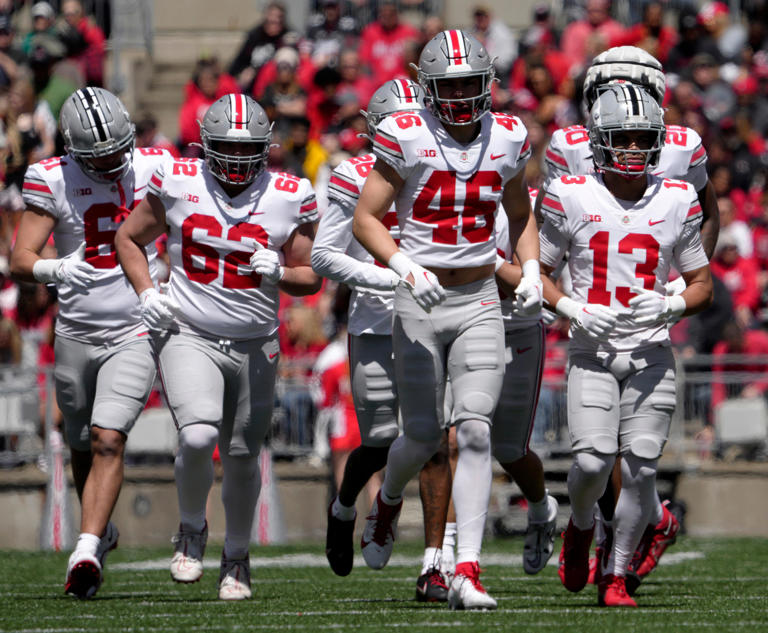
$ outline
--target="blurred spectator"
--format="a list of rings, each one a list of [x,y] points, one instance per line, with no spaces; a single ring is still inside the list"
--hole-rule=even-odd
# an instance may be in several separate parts
[[[313,64],[318,68],[328,65],[338,65],[341,53],[345,50],[353,50],[357,48],[358,27],[354,18],[350,16],[341,17],[341,0],[320,0],[319,5],[322,13],[312,16],[306,36],[312,47],[311,56]]]
[[[544,66],[550,78],[553,92],[561,92],[565,83],[569,80],[569,70],[572,62],[559,50],[554,47],[554,43],[545,30],[537,30],[538,39],[534,40],[529,37],[526,54],[517,58],[513,65],[509,82],[509,89],[515,101],[522,98],[520,91],[528,90],[529,68],[533,66]],[[531,109],[523,104],[519,105],[524,109]]]
[[[705,3],[701,8],[698,14],[698,20],[708,35],[714,39],[722,60],[736,61],[744,47],[746,40],[746,30],[741,23],[731,23],[728,5],[724,2],[710,2]]]
[[[21,138],[22,143],[21,148],[28,165],[53,156],[55,152],[55,139],[57,128],[57,123],[47,102],[38,99],[31,82],[27,79],[19,79],[12,84],[10,91],[10,104],[16,114],[16,122]]]
[[[47,102],[56,121],[62,105],[73,92],[85,85],[83,76],[78,67],[68,61],[64,61],[65,47],[57,40],[42,40],[36,44],[29,56],[29,64],[33,74],[33,84],[39,99]]]
[[[9,260],[7,255],[0,255],[0,314],[4,318],[14,314],[18,299],[18,286],[10,278]]]
[[[623,35],[624,27],[610,17],[610,0],[586,0],[586,18],[569,24],[563,32],[561,42],[561,49],[570,63],[571,69],[579,69],[587,65],[592,58],[609,46],[610,42],[619,40]]]
[[[259,71],[266,62],[270,60],[279,47],[295,44],[298,38],[286,25],[286,14],[284,6],[278,2],[270,2],[264,10],[262,22],[248,32],[245,40],[230,66],[229,74],[236,78],[243,92],[250,93],[255,79]]]
[[[446,29],[445,21],[439,15],[428,15],[423,21],[421,27],[421,36],[419,46],[420,47],[427,43],[436,35]]]
[[[180,157],[180,153],[176,145],[161,132],[158,128],[157,121],[153,114],[147,112],[140,115],[135,122],[136,130],[136,147],[152,147],[165,149],[171,153],[176,158]]]
[[[293,117],[303,117],[306,112],[307,104],[307,95],[300,85],[297,76],[297,71],[299,63],[299,54],[294,48],[284,47],[277,51],[273,60],[276,67],[276,76],[273,82],[267,85],[259,102],[265,110],[270,121],[274,123],[276,128],[281,128],[284,132],[289,126],[289,119]]]
[[[473,23],[469,31],[484,45],[490,56],[494,61],[494,66],[496,70],[496,75],[503,82],[502,86],[506,85],[512,65],[517,55],[518,47],[514,33],[504,22],[492,16],[490,8],[483,5],[477,5],[473,12]]]
[[[310,121],[305,117],[295,117],[289,119],[290,127],[284,145],[283,160],[283,169],[297,176],[309,178],[313,185],[319,168],[327,161],[328,155],[318,139],[310,136]]]
[[[377,86],[370,77],[366,76],[362,71],[359,55],[356,50],[352,49],[343,52],[340,58],[339,71],[341,80],[336,90],[337,100],[340,106],[339,118],[345,120],[357,114],[360,109],[365,109]]]
[[[20,48],[14,42],[14,33],[9,15],[0,14],[0,87],[9,85],[17,77],[19,69],[19,65],[26,61],[26,57]]]
[[[698,53],[690,62],[690,78],[698,92],[701,103],[702,112],[710,123],[718,124],[725,119],[732,119],[735,112],[736,98],[730,85],[720,78],[719,67],[715,57],[708,53]]]
[[[52,6],[47,2],[42,1],[34,3],[31,8],[32,26],[32,30],[24,36],[21,46],[23,53],[27,56],[31,56],[35,46],[50,40],[61,43],[58,33],[55,27],[55,21],[56,15]]]
[[[391,0],[383,0],[379,7],[377,20],[364,28],[361,35],[360,54],[360,60],[368,67],[376,87],[393,78],[409,76],[405,66],[404,54],[406,42],[410,40],[419,41],[421,37],[419,31],[407,23],[400,22],[397,4]]]
[[[291,51],[297,54],[298,64],[296,71],[296,79],[304,92],[309,92],[313,83],[314,76],[317,70],[312,61],[304,46],[299,49],[293,46],[283,46],[277,52],[283,51],[282,55],[284,61],[289,54],[293,62],[293,54],[286,51]],[[259,103],[269,85],[276,81],[277,73],[276,54],[269,61],[262,66],[254,83],[252,92],[253,96]]]
[[[710,263],[713,274],[720,277],[730,292],[733,302],[737,321],[745,328],[750,326],[760,302],[760,291],[758,283],[758,269],[756,261],[753,257],[740,257],[738,249],[738,244],[734,239],[726,234],[723,238],[719,239],[716,247],[714,256]]]
[[[190,144],[201,142],[198,120],[202,120],[205,113],[212,103],[226,94],[239,92],[238,84],[232,77],[222,72],[217,58],[201,58],[196,63],[192,77],[185,87],[185,100],[181,107],[179,118],[179,145],[184,156],[201,156],[200,148]]]
[[[63,18],[67,25],[82,38],[82,49],[78,51],[70,51],[68,56],[81,66],[87,86],[104,86],[104,63],[106,52],[106,38],[101,28],[95,23],[91,17],[85,15],[81,0],[64,0],[61,6]]]
[[[55,296],[44,284],[23,282],[19,284],[19,291],[16,309],[12,317],[20,328],[22,343],[22,356],[21,363],[24,368],[34,369],[38,368],[41,356],[44,352],[44,348],[51,340],[54,324],[54,317],[56,310],[56,301]],[[46,246],[45,250],[50,250],[49,256],[55,256],[52,247]]]
[[[734,243],[741,257],[748,258],[753,255],[753,245],[752,234],[748,225],[744,222],[735,218],[734,207],[734,203],[730,198],[724,197],[720,197],[717,201],[719,209],[720,225],[720,230],[718,240],[718,246],[728,243]]]
[[[21,361],[21,339],[18,327],[14,321],[6,316],[0,317],[0,365],[19,365]]]
[[[331,126],[340,122],[338,117],[341,105],[337,96],[337,90],[342,81],[341,75],[336,69],[329,67],[323,67],[316,72],[313,82],[313,87],[309,94],[307,108],[307,117],[310,122],[310,131],[312,138],[319,138],[328,131]]]
[[[672,28],[664,25],[664,15],[663,6],[660,1],[651,1],[644,6],[642,21],[630,27],[618,38],[610,42],[610,46],[632,45],[643,49],[658,59],[664,66],[672,48],[677,41],[677,34]]]
[[[713,374],[711,407],[715,408],[724,400],[737,397],[750,398],[764,396],[768,390],[768,363],[764,360],[768,355],[768,333],[762,330],[746,329],[735,320],[725,326],[723,340],[717,343],[713,350]],[[763,356],[762,360],[755,358],[754,360],[746,359],[740,363],[727,362],[725,356],[735,354],[756,357]],[[723,377],[725,373],[751,374],[750,379],[728,380]]]
[[[707,309],[689,318],[681,320],[673,329],[682,327],[687,329],[686,344],[688,348],[687,355],[696,354],[711,354],[716,343],[722,339],[725,325],[734,319],[733,303],[730,292],[719,276],[713,273],[713,281],[714,297],[712,305]]]
[[[549,49],[556,47],[558,42],[558,37],[551,20],[551,12],[548,4],[537,4],[534,8],[532,25],[524,30],[520,40],[519,51],[519,56],[525,56],[533,47],[542,47]]]

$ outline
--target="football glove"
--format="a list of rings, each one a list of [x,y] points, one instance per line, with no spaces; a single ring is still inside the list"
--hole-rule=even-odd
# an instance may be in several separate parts
[[[266,248],[258,242],[255,242],[256,251],[250,256],[250,266],[252,271],[260,275],[269,282],[273,284],[278,284],[285,274],[285,268],[281,265],[279,253]]]
[[[680,295],[664,296],[652,290],[636,287],[630,289],[638,295],[629,300],[629,305],[632,310],[632,315],[637,325],[649,325],[661,321],[665,322],[680,317],[686,308],[685,299]]]
[[[398,251],[389,259],[388,266],[399,275],[399,283],[407,287],[418,304],[425,312],[430,312],[431,308],[441,303],[446,297],[445,291],[439,282],[435,274],[414,262],[404,254]],[[414,283],[406,281],[409,274],[413,275]]]
[[[32,273],[36,280],[45,284],[53,283],[64,285],[81,294],[88,294],[89,289],[97,278],[98,271],[90,264],[84,261],[85,243],[83,242],[77,250],[62,258],[56,259],[39,259],[34,263]]]
[[[596,337],[602,337],[611,332],[615,326],[619,314],[609,307],[599,304],[585,304],[575,301],[568,297],[563,297],[557,302],[556,309],[557,313],[570,319],[575,326]]]
[[[141,307],[141,318],[150,330],[160,331],[169,329],[175,322],[175,314],[180,311],[180,306],[174,301],[167,296],[160,293],[153,286],[143,291],[139,296]]]
[[[686,286],[685,280],[681,277],[679,277],[674,280],[667,282],[665,285],[665,291],[668,296],[677,295],[681,294],[685,290]]]

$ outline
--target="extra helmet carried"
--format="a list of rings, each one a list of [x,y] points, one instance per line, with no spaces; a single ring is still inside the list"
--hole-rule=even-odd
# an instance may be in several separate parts
[[[361,110],[361,114],[366,118],[369,133],[371,138],[375,137],[378,124],[387,116],[398,111],[417,111],[424,108],[424,101],[423,92],[419,84],[409,79],[395,79],[386,82],[376,90],[369,101],[367,110]]]
[[[666,135],[662,109],[645,91],[633,84],[610,84],[599,95],[591,110],[588,123],[589,137],[595,165],[599,170],[616,172],[625,175],[639,176],[648,172],[657,166]],[[653,137],[648,149],[619,149],[615,147],[614,137],[619,133],[636,130],[649,132]],[[642,155],[644,159],[642,164],[618,160],[618,154]]]
[[[272,126],[263,108],[254,100],[246,95],[234,93],[220,98],[210,106],[199,125],[206,164],[211,174],[224,183],[243,185],[253,182],[266,165],[271,141]],[[242,143],[244,152],[240,154],[231,154],[220,151],[219,146],[223,142]]]
[[[591,109],[599,94],[610,83],[619,80],[636,84],[648,92],[659,105],[663,102],[665,91],[665,77],[661,63],[654,57],[642,49],[632,46],[618,46],[609,49],[598,55],[587,70],[583,88],[583,94],[587,110]]]
[[[87,175],[99,181],[111,181],[121,177],[130,169],[135,138],[135,128],[125,107],[117,96],[102,88],[96,87],[86,87],[73,93],[62,106],[60,113],[60,128],[64,141],[64,148],[80,166]],[[99,169],[93,166],[91,160],[120,153],[124,154],[119,166],[108,169]]]
[[[417,69],[419,82],[425,93],[425,104],[435,116],[445,123],[453,125],[469,125],[479,120],[491,107],[491,86],[495,76],[491,58],[483,45],[473,36],[460,30],[446,30],[439,33],[428,42],[422,51]],[[477,95],[455,99],[440,98],[438,94],[438,82],[443,79],[470,78],[480,78],[480,89]]]

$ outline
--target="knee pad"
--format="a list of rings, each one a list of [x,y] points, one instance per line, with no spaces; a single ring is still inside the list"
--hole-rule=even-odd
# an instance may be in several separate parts
[[[179,432],[179,450],[186,453],[191,452],[205,452],[209,451],[212,453],[217,441],[219,437],[219,432],[217,427],[204,423],[197,423],[182,427]]]
[[[477,452],[483,452],[489,449],[490,445],[490,428],[488,424],[482,421],[476,420],[467,420],[458,425],[456,433],[457,441],[460,451],[468,449]]]
[[[641,435],[631,439],[629,446],[629,452],[634,455],[642,459],[653,460],[657,459],[661,456],[664,443],[661,438],[651,435]]]
[[[605,454],[580,451],[574,455],[574,463],[579,470],[586,476],[591,477],[596,477],[604,474],[612,469],[615,461],[615,456]]]

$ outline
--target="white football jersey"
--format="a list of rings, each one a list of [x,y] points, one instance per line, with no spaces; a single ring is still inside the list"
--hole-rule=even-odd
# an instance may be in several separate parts
[[[400,250],[420,265],[442,268],[461,268],[492,264],[495,259],[494,220],[504,187],[525,165],[531,153],[525,127],[518,117],[504,114],[489,113],[481,119],[481,129],[475,140],[466,145],[459,144],[449,135],[439,120],[426,110],[418,112],[398,112],[381,121],[374,143],[374,154],[393,168],[405,182],[394,202],[401,234]]]
[[[85,241],[85,260],[98,270],[97,280],[87,294],[78,293],[62,284],[58,288],[59,313],[56,324],[56,334],[91,342],[118,341],[147,329],[141,320],[139,300],[118,262],[114,242],[117,230],[129,213],[145,195],[148,181],[159,164],[171,156],[166,150],[155,148],[141,148],[134,151],[131,169],[122,179],[107,183],[98,181],[86,175],[76,162],[68,155],[46,159],[30,166],[26,173],[22,191],[24,201],[53,215],[57,221],[53,235],[59,258],[72,253]],[[156,248],[151,243],[147,248],[151,276],[155,279]]]
[[[542,198],[544,222],[541,232],[541,263],[555,267],[566,251],[570,252],[568,263],[573,288],[571,295],[577,302],[607,305],[620,314],[616,328],[600,341],[580,329],[571,328],[572,349],[619,351],[632,350],[670,341],[666,324],[661,322],[648,326],[639,326],[632,322],[629,300],[635,295],[631,287],[642,287],[664,295],[670,267],[686,272],[708,265],[698,229],[703,212],[692,184],[648,175],[648,187],[643,197],[626,209],[604,186],[600,173],[583,176],[565,176],[550,183]]]
[[[149,190],[165,205],[171,273],[168,294],[181,308],[180,326],[182,330],[236,340],[268,336],[277,330],[278,288],[250,270],[249,261],[257,243],[278,252],[299,226],[317,221],[317,206],[314,193],[308,180],[285,173],[262,172],[250,186],[234,198],[229,198],[201,160],[174,160],[166,163],[155,172],[149,183]]]
[[[668,125],[666,129],[666,139],[659,158],[659,164],[652,174],[667,178],[683,180],[692,184],[697,192],[706,185],[708,178],[705,165],[708,157],[698,133],[687,127]],[[545,159],[548,169],[548,182],[563,175],[577,175],[593,173],[595,169],[587,129],[579,125],[556,130],[553,134],[545,154]]]
[[[500,288],[499,292],[501,299],[502,315],[506,331],[512,331],[529,327],[537,323],[541,319],[541,314],[528,316],[522,316],[514,312],[514,300],[506,295]],[[509,235],[509,223],[502,204],[500,205],[494,229],[497,245],[497,251],[507,262],[512,262],[513,256]],[[530,201],[533,208],[539,190],[528,187]]]
[[[328,193],[331,204],[321,220],[314,246],[335,249],[359,261],[360,265],[356,273],[365,276],[372,266],[383,267],[353,236],[352,229],[354,211],[367,176],[376,161],[375,155],[368,154],[348,159],[339,164],[331,174]],[[375,290],[358,286],[350,282],[352,288],[348,316],[348,332],[353,335],[370,334],[391,335],[394,291]],[[382,220],[397,244],[400,234],[394,204]]]

